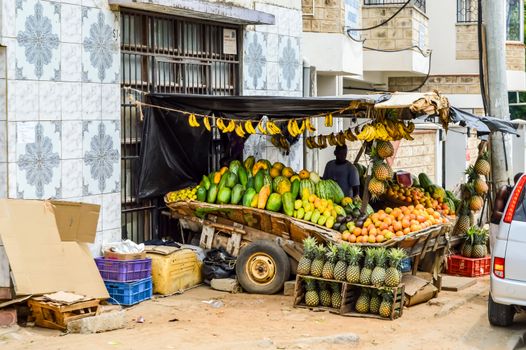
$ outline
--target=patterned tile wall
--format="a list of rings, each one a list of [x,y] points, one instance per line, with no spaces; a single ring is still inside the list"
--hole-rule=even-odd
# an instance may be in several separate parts
[[[0,54],[0,63],[6,62],[7,80],[1,69],[0,100],[7,101],[7,118],[0,103],[0,127],[0,143],[9,145],[7,152],[0,146],[0,197],[35,199],[57,198],[101,204],[97,241],[91,248],[94,254],[98,254],[101,243],[120,238],[121,215],[120,200],[120,91],[119,15],[109,10],[105,1],[81,0],[48,1],[42,0],[2,1],[2,16],[0,43],[6,46],[7,58]],[[7,172],[9,183],[5,181]]]

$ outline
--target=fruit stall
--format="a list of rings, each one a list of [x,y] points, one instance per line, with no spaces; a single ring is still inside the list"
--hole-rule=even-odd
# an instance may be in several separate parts
[[[481,153],[481,165],[470,170],[470,184],[458,196],[433,183],[427,175],[392,171],[388,161],[394,154],[393,141],[411,140],[416,118],[424,117],[447,130],[448,124],[464,114],[450,108],[447,99],[434,93],[354,96],[343,98],[316,98],[220,97],[152,94],[140,107],[146,107],[145,136],[141,161],[140,191],[145,198],[163,193],[172,217],[195,222],[202,226],[201,245],[206,248],[223,247],[237,258],[236,275],[243,289],[249,292],[271,294],[279,291],[292,273],[297,275],[295,306],[321,306],[343,315],[370,315],[393,319],[401,316],[403,303],[402,267],[409,257],[413,258],[412,272],[416,273],[420,260],[430,252],[436,252],[430,271],[437,273],[445,252],[456,233],[464,233],[467,212],[481,209],[481,202],[474,198],[484,196],[485,155]],[[255,134],[267,136],[275,144],[283,144],[294,138],[302,139],[307,148],[322,148],[360,141],[362,148],[355,164],[361,176],[362,196],[348,197],[336,182],[307,169],[293,169],[282,163],[250,157],[219,166],[219,157],[203,157],[203,153],[210,153],[218,136],[231,133],[243,139]],[[315,120],[329,127],[333,126],[333,118],[349,118],[353,127],[326,135],[317,133]],[[175,128],[182,137],[172,141]],[[196,141],[199,147],[187,147]]]

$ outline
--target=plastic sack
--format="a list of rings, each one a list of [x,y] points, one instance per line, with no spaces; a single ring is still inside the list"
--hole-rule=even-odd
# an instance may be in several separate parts
[[[203,277],[205,284],[210,284],[211,279],[218,279],[229,278],[235,275],[235,266],[236,258],[228,253],[223,249],[212,249],[206,253],[206,255],[203,261],[202,272]]]

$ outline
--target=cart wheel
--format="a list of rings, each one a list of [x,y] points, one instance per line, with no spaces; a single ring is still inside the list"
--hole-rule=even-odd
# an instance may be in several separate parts
[[[283,249],[273,242],[265,240],[258,240],[250,244],[241,250],[236,262],[236,274],[239,282],[243,289],[249,293],[262,294],[273,294],[282,289],[284,282],[288,280],[290,275],[290,264],[289,259]]]

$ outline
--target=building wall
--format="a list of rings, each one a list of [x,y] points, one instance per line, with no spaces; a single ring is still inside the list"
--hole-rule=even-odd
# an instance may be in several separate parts
[[[101,204],[101,213],[97,230],[97,243],[92,248],[95,253],[102,242],[118,240],[121,236],[120,189],[120,94],[119,15],[111,12],[105,2],[69,0],[61,2],[30,0],[2,1],[2,27],[0,41],[7,49],[7,111],[3,118],[7,120],[7,155],[8,177],[0,177],[0,187],[7,188],[6,196],[10,198],[38,199],[57,198]]]
[[[456,33],[456,57],[455,55],[456,60],[478,60],[478,30],[476,24],[468,23],[461,23],[455,25]]]
[[[329,33],[342,33],[345,22],[345,4],[343,0],[302,0],[303,24],[303,31],[306,32]]]
[[[507,42],[506,45],[506,70],[511,71],[518,71],[525,72],[525,46],[523,43]]]
[[[437,90],[441,93],[446,94],[480,94],[480,81],[478,75],[439,75],[435,76],[430,76],[423,86],[418,91],[428,91]],[[389,90],[394,91],[409,91],[421,85],[425,78],[426,77],[390,77],[388,82]]]

